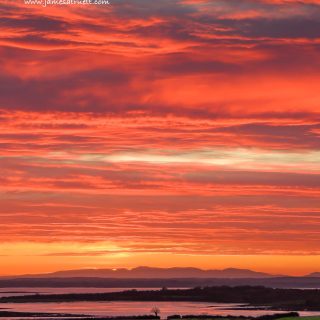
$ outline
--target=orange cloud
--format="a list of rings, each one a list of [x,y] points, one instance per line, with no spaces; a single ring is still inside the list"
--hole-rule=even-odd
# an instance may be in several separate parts
[[[86,266],[87,256],[97,266],[105,266],[106,256],[111,266],[136,266],[152,255],[155,266],[166,266],[168,260],[175,264],[208,267],[244,266],[276,271],[276,258],[294,261],[295,268],[286,267],[292,274],[311,270],[311,258],[319,255],[319,147],[320,118],[318,89],[319,75],[320,3],[316,1],[194,1],[165,0],[152,3],[138,0],[133,4],[122,0],[106,7],[56,7],[27,6],[20,2],[6,1],[2,7],[0,47],[0,164],[1,168],[0,255],[8,255],[8,261],[0,263],[2,270],[23,273],[19,261],[32,252],[34,262],[27,265],[28,272]],[[248,261],[243,266],[237,261],[239,255]],[[64,265],[60,263],[60,256],[66,257]]]

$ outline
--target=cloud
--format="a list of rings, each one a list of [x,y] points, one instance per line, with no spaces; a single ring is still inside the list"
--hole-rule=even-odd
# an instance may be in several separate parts
[[[109,6],[43,8],[10,1],[1,5],[0,92],[0,193],[1,243],[9,242],[18,257],[35,249],[40,251],[33,258],[47,269],[60,261],[59,255],[77,261],[77,267],[83,267],[88,256],[98,263],[107,256],[115,263],[115,256],[122,254],[136,262],[149,254],[156,255],[159,266],[170,254],[191,259],[193,255],[209,256],[228,254],[244,255],[319,254],[319,145],[320,119],[318,87],[319,79],[319,32],[320,2],[316,1],[187,0],[135,1],[116,0]]]

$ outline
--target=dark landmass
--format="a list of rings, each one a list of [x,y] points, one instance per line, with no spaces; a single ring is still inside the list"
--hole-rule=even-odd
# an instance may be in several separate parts
[[[320,277],[285,277],[263,278],[170,278],[164,279],[156,278],[152,279],[140,278],[135,279],[131,278],[129,279],[125,278],[121,279],[113,278],[73,277],[75,278],[26,278],[0,279],[0,287],[6,288],[31,287],[85,287],[108,288],[159,288],[163,287],[180,288],[190,288],[198,286],[243,286],[247,285],[252,286],[263,286],[277,288],[320,288]]]
[[[235,287],[222,286],[218,287],[200,287],[189,289],[170,290],[165,288],[161,290],[153,290],[143,291],[131,290],[119,292],[107,293],[91,293],[87,294],[83,293],[77,294],[43,294],[20,296],[4,297],[0,298],[0,303],[26,303],[49,302],[64,302],[87,301],[182,301],[226,303],[233,303],[244,304],[249,307],[262,306],[261,309],[267,309],[294,311],[304,310],[315,311],[320,311],[320,290],[282,289],[276,289],[259,286],[243,286]]]
[[[299,313],[295,312],[290,312],[288,313],[275,314],[269,315],[265,315],[256,317],[244,316],[234,316],[226,315],[228,316],[210,315],[172,315],[167,317],[167,320],[186,319],[217,319],[215,320],[224,319],[234,320],[239,319],[245,319],[266,320],[272,320],[285,318],[289,318],[300,317]]]
[[[59,318],[63,318],[63,320],[76,320],[74,319],[81,320],[92,320],[96,319],[103,320],[103,319],[110,320],[159,320],[160,318],[159,316],[149,315],[136,316],[102,317],[97,317],[88,315],[78,314],[51,313],[42,313],[20,312],[4,311],[0,311],[0,318],[7,317],[14,317],[12,318],[21,317],[29,317],[36,318],[40,320],[40,318],[53,318],[51,317]]]
[[[160,320],[159,316],[150,315],[132,316],[103,317],[98,317],[86,315],[76,315],[57,313],[32,313],[20,312],[0,311],[0,318],[7,317],[29,317],[36,318],[39,320],[42,318],[63,318],[63,320],[122,320]],[[275,320],[284,318],[288,318],[299,317],[299,314],[295,312],[291,312],[289,313],[277,314],[261,316],[257,317],[239,316],[228,316],[206,315],[169,315],[166,320],[192,319],[207,320],[259,320]]]
[[[170,278],[262,278],[275,277],[275,275],[244,269],[229,268],[222,270],[205,270],[187,267],[187,268],[176,267],[172,268],[162,268],[140,267],[132,269],[127,269],[123,268],[119,269],[89,269],[71,270],[61,271],[45,274],[25,275],[10,277],[2,277],[5,278],[26,278],[24,277],[33,278],[62,278],[85,277],[112,278],[116,279],[123,278],[129,279],[134,278],[142,278],[146,279],[163,278],[167,279]]]
[[[158,315],[157,317],[152,315],[147,315],[145,316],[128,316],[110,317],[97,317],[93,316],[89,317],[82,318],[84,317],[76,318],[74,317],[69,319],[65,318],[62,319],[65,320],[160,320],[160,318]],[[38,320],[40,320],[39,318]]]
[[[25,312],[5,311],[0,311],[0,318],[7,317],[30,317],[34,318],[34,317],[38,318],[43,317],[64,317],[62,318],[69,317],[90,317],[89,315],[85,315],[81,314],[78,315],[74,314],[54,313],[45,313],[29,312]]]

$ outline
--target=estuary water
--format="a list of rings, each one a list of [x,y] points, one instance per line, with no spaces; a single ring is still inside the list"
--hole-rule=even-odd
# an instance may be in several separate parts
[[[267,314],[280,313],[279,311],[271,310],[239,310],[239,304],[202,302],[153,302],[121,301],[114,301],[110,302],[73,302],[51,303],[0,303],[0,310],[5,311],[31,312],[36,313],[55,313],[84,314],[98,316],[142,315],[151,313],[151,309],[156,306],[161,310],[161,317],[165,319],[168,315],[177,314],[185,315],[188,314],[204,314],[213,315],[258,316]],[[13,288],[0,288],[0,295],[5,296],[22,295],[39,293],[44,294],[75,293],[113,292],[133,289],[131,288]],[[307,312],[303,311],[299,314],[306,316],[320,315],[320,312]],[[140,288],[137,290],[145,290],[158,289],[160,288]],[[232,308],[238,308],[233,311]]]
[[[162,289],[158,287],[150,288],[101,288],[79,287],[54,288],[50,287],[26,287],[8,288],[0,287],[0,297],[13,296],[19,296],[39,294],[57,294],[80,293],[101,293],[114,292],[118,292],[135,289],[143,291],[148,290],[157,290]],[[172,289],[180,289],[180,288],[169,288]],[[186,288],[181,288],[182,289]]]
[[[168,315],[179,314],[183,315],[190,314],[229,315],[234,315],[257,316],[266,314],[281,313],[278,311],[266,310],[230,310],[230,308],[237,307],[240,305],[232,304],[225,304],[201,302],[150,302],[114,301],[112,302],[74,302],[52,303],[38,303],[0,304],[0,308],[4,311],[34,312],[55,313],[85,314],[89,315],[102,316],[140,315],[151,313],[151,309],[155,306],[161,310],[161,317],[165,319]],[[310,312],[303,312],[302,315],[319,315],[320,313]]]

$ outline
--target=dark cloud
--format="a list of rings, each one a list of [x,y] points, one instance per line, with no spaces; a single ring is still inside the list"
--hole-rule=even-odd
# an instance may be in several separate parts
[[[94,110],[94,106],[98,103],[98,108],[103,103],[89,91],[98,85],[102,91],[107,90],[112,87],[128,84],[129,79],[128,75],[119,71],[98,69],[68,74],[58,78],[32,79],[24,80],[17,77],[11,76],[4,74],[0,75],[0,105],[9,108],[13,108],[29,110],[44,110],[77,111],[85,111]],[[107,101],[104,101],[104,108],[107,109],[108,105]],[[73,94],[75,90],[78,94]]]
[[[233,126],[221,128],[214,130],[216,132],[227,133],[231,133],[237,135],[245,136],[254,138],[255,141],[259,141],[267,143],[273,143],[281,145],[285,148],[285,145],[292,146],[292,145],[299,146],[305,148],[320,148],[320,141],[318,136],[315,132],[316,129],[320,130],[320,124],[302,125],[287,125],[265,124],[261,123],[257,124],[252,123],[237,126]]]
[[[1,18],[0,23],[0,27],[4,28],[9,27],[9,28],[22,29],[25,31],[40,32],[40,33],[53,31],[56,32],[65,32],[71,27],[67,22],[57,19],[46,17],[28,15],[24,15],[24,16],[20,18],[6,17]]]
[[[320,37],[320,21],[306,17],[295,17],[289,18],[283,17],[285,18],[271,19],[260,18],[256,19],[228,20],[220,20],[221,25],[227,26],[233,29],[233,31],[228,31],[227,34],[236,34],[249,37],[265,37],[278,39],[279,38],[286,38],[290,39],[301,38],[315,39]]]
[[[186,179],[195,182],[228,185],[260,185],[296,187],[301,187],[320,188],[320,175],[316,174],[302,174],[296,173],[274,172],[268,172],[232,171],[209,171],[207,172],[200,172],[188,174],[185,175]]]
[[[117,16],[125,19],[132,18],[136,18],[147,19],[150,17],[164,17],[171,18],[185,16],[197,12],[198,10],[197,6],[191,4],[187,5],[180,0],[169,0],[155,1],[151,2],[148,0],[139,0],[134,2],[125,0],[116,0],[113,4],[113,13]]]

